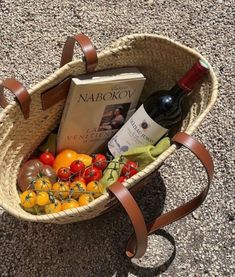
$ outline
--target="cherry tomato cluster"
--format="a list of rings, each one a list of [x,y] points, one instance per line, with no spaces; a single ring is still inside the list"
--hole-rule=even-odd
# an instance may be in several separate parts
[[[102,194],[103,188],[101,184],[97,181],[93,181],[86,185],[81,181],[74,181],[71,183],[58,181],[52,185],[50,181],[47,177],[38,178],[34,185],[34,189],[25,191],[20,195],[21,204],[26,210],[34,208],[40,212],[53,213],[77,207],[86,205]]]
[[[53,183],[51,181],[47,176],[39,176],[35,179],[31,188],[25,191],[20,195],[21,205],[28,211],[36,210],[41,213],[53,213],[77,207],[86,205],[102,194],[104,190],[102,185],[99,181],[102,176],[102,172],[106,167],[108,163],[106,158],[103,154],[98,154],[91,156],[83,154],[75,154],[76,152],[69,150],[63,151],[55,157],[49,152],[45,152],[40,155],[39,160],[45,165],[51,166],[55,170],[57,177],[57,181]]]
[[[89,158],[91,158],[91,162],[87,167],[85,164],[82,160],[75,160],[71,163],[69,167],[60,167],[57,172],[57,175],[59,179],[63,181],[71,180],[81,180],[85,182],[86,183],[88,183],[92,181],[97,181],[101,179],[102,175],[102,171],[106,168],[108,163],[106,158],[104,155],[100,154],[96,154],[91,157],[87,155],[85,155]]]
[[[20,196],[21,204],[25,209],[32,212],[31,208],[38,213],[53,213],[86,205],[103,194],[104,190],[103,186],[99,180],[103,177],[103,172],[106,168],[108,164],[106,156],[102,154],[95,154],[91,156],[84,154],[79,154],[72,150],[67,149],[59,153],[55,158],[50,152],[41,153],[38,160],[45,165],[50,166],[57,176],[56,181],[52,182],[48,176],[38,176],[33,182],[32,186],[25,191]],[[127,161],[124,165],[122,169],[121,175],[117,181],[123,182],[138,172],[137,169],[138,168],[137,164],[131,161]]]
[[[137,173],[138,173],[138,164],[132,161],[127,161],[124,165],[122,169],[121,175],[118,179],[117,181],[121,183],[122,183]]]

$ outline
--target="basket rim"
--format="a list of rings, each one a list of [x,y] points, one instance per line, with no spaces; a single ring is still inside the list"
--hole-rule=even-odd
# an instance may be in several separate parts
[[[212,86],[211,90],[212,92],[212,96],[206,108],[201,115],[204,117],[208,112],[205,113],[205,111],[210,110],[213,106],[216,101],[218,94],[218,81],[215,73],[212,67],[207,59],[196,50],[185,45],[166,36],[154,34],[146,33],[137,33],[123,36],[112,42],[110,47],[106,48],[97,54],[98,60],[108,54],[116,50],[122,50],[126,48],[125,46],[117,46],[117,44],[121,42],[131,40],[129,39],[135,40],[137,37],[143,40],[150,39],[159,39],[179,47],[192,54],[198,57],[198,58],[202,58],[206,61],[209,66],[209,73],[212,82]],[[82,58],[75,60],[68,63],[62,67],[57,69],[52,73],[44,79],[39,82],[28,89],[29,94],[31,95],[38,91],[38,90],[43,91],[52,87],[55,85],[54,82],[61,75],[70,68],[83,64]],[[0,116],[0,120],[3,118],[5,114],[10,112],[13,107],[17,107],[18,105],[17,101],[12,101],[6,108],[1,111]],[[52,84],[48,86],[48,81]],[[200,124],[201,120],[197,122]],[[81,74],[85,73],[85,71]],[[191,132],[195,130],[193,129]],[[193,134],[189,133],[187,134]]]
[[[199,127],[202,121],[212,108],[216,101],[218,93],[218,82],[214,71],[207,59],[194,49],[191,48],[162,35],[143,33],[139,33],[135,34],[132,34],[121,37],[111,43],[111,46],[98,53],[98,60],[103,57],[112,52],[122,50],[127,47],[124,45],[119,45],[123,42],[139,39],[159,39],[178,47],[179,47],[199,58],[203,58],[209,65],[209,74],[211,81],[211,88],[210,86],[211,96],[206,107],[201,114],[196,117],[193,122],[185,132],[190,135]],[[56,214],[33,215],[23,210],[20,212],[0,199],[0,205],[8,212],[18,218],[30,221],[45,222],[52,223],[55,219],[74,215],[82,212],[84,208],[80,207],[65,211],[62,211]],[[39,93],[53,86],[69,69],[83,64],[82,58],[77,60],[73,61],[56,70],[46,78],[33,86],[28,90],[30,94]],[[157,165],[162,162],[172,154],[176,149],[176,145],[172,145],[153,162],[144,169],[122,184],[126,187],[129,188],[144,178],[148,174],[150,174],[157,169]],[[7,113],[11,112],[18,104],[14,101],[8,105],[5,109],[1,111],[0,120],[1,121]],[[107,194],[96,199],[94,202],[99,203],[96,201],[102,202],[111,197]],[[93,206],[93,201],[86,207],[89,208]],[[47,85],[49,81],[51,85]]]

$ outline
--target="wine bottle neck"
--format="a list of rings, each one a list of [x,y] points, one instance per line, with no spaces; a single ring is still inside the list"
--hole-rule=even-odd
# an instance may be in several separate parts
[[[185,92],[184,88],[183,90],[181,86],[179,86],[178,82],[175,86],[170,89],[170,94],[176,98],[181,98],[187,95]]]
[[[207,64],[201,60],[198,60],[186,74],[178,81],[177,85],[185,92],[190,92],[201,79],[207,74],[208,70],[209,69]]]

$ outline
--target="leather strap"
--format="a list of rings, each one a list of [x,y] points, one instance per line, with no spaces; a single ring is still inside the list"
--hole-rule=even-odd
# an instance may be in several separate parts
[[[201,205],[206,198],[213,175],[214,169],[213,161],[209,153],[203,145],[193,138],[185,133],[179,132],[172,138],[172,142],[187,147],[191,152],[195,154],[205,168],[207,173],[208,178],[208,182],[207,186],[203,189],[201,193],[190,201],[173,210],[170,211],[151,221],[146,225],[148,234],[149,235],[155,232],[159,229],[164,227],[167,225],[184,217],[193,211]],[[139,235],[144,227],[142,226],[143,222],[141,221],[134,226],[135,234],[132,234],[127,244],[127,252],[132,253],[133,257],[136,253],[132,250],[138,249],[143,246],[138,244],[141,240],[138,236],[137,240],[137,232],[139,237]],[[129,216],[132,217],[136,214],[135,205],[127,212],[132,214]],[[131,193],[125,195],[125,205],[128,200],[127,197],[131,198]],[[123,199],[119,197],[123,195],[120,193],[118,200],[119,200],[125,209],[125,207],[122,203]],[[144,248],[138,251],[141,253],[144,253]],[[118,185],[116,183],[110,187],[112,191],[112,187]],[[119,186],[120,190],[122,188]],[[145,233],[142,234],[145,236]],[[146,240],[146,238],[141,238],[144,239]],[[130,257],[130,254],[127,256]]]
[[[19,103],[23,114],[25,119],[26,119],[29,117],[30,107],[31,98],[26,88],[19,82],[14,79],[6,79],[0,83],[0,105],[3,109],[4,108],[9,104],[4,94],[3,90],[4,88],[7,89],[13,93],[17,99]]]
[[[71,78],[67,78],[61,82],[57,85],[44,92],[41,93],[41,97],[42,109],[45,110],[51,107],[60,101],[65,99],[67,97],[69,90],[71,82]]]
[[[72,37],[68,37],[66,41],[63,49],[61,61],[60,65],[61,67],[68,63],[73,59],[75,43],[76,42],[79,44],[84,54],[84,58],[86,66],[86,72],[88,73],[92,73],[97,65],[98,62],[96,49],[93,45],[90,39],[85,35],[81,33]]]
[[[131,221],[135,231],[136,244],[128,247],[126,251],[126,255],[130,258],[134,257],[139,258],[143,256],[146,250],[147,246],[147,231],[146,226],[143,215],[141,211],[136,202],[128,190],[120,183],[117,182],[110,186],[109,189],[116,197],[120,202],[123,207],[126,211]],[[132,246],[135,248],[130,247]]]
[[[60,66],[61,67],[73,60],[75,41],[79,44],[84,54],[84,58],[86,67],[86,73],[92,73],[95,69],[98,62],[96,49],[93,45],[89,38],[85,35],[81,33],[72,37],[68,37],[66,41],[63,49],[61,61]],[[71,77],[69,77],[64,80],[55,86],[42,93],[41,94],[42,109],[45,110],[51,107],[60,101],[65,99],[67,97],[71,81]]]

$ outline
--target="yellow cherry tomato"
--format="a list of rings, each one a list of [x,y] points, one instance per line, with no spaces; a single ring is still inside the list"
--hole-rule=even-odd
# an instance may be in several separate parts
[[[92,163],[92,157],[86,154],[78,154],[77,159],[78,160],[82,161],[85,165],[87,167],[91,165]]]
[[[31,190],[27,190],[23,192],[20,196],[21,203],[24,208],[31,208],[35,206],[36,202],[36,196],[35,192],[34,192]]]
[[[71,183],[70,186],[70,191],[72,198],[77,199],[82,192],[86,191],[86,184],[85,186],[84,182],[80,181],[75,181]]]
[[[44,206],[50,203],[50,201],[49,194],[46,192],[41,191],[37,193],[36,200],[36,204],[40,206]]]
[[[40,177],[42,178],[38,178],[34,184],[34,186],[35,190],[39,190],[40,192],[40,190],[47,191],[51,190],[52,186],[52,185],[48,177]]]
[[[79,203],[74,199],[70,198],[72,199],[65,199],[67,200],[63,201],[62,206],[62,210],[65,210],[74,208],[79,207]]]
[[[96,198],[103,194],[104,189],[102,185],[99,181],[92,181],[88,183],[87,186],[87,191],[94,192],[96,192],[93,195],[94,198]]]
[[[69,189],[69,184],[66,182],[55,182],[57,183],[53,184],[52,188],[54,192],[54,196],[60,199],[62,198],[64,199],[68,197],[70,188]]]
[[[67,167],[69,168],[72,162],[76,160],[78,160],[78,156],[77,152],[74,151],[70,149],[66,149],[62,151],[55,157],[55,160],[53,166],[53,167],[56,172],[62,167]]]
[[[45,213],[48,214],[59,212],[62,210],[62,205],[60,201],[56,199],[55,198],[54,202],[49,204],[45,206]]]
[[[94,200],[93,196],[89,194],[83,194],[79,197],[78,204],[79,202],[79,206],[83,206],[87,205]]]

